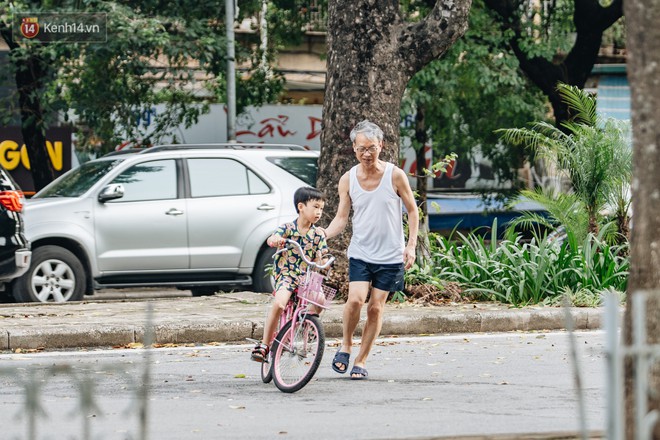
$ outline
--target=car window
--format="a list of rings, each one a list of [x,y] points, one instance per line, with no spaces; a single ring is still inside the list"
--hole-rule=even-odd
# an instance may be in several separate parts
[[[317,165],[318,159],[313,157],[270,157],[268,160],[311,186],[316,186],[318,163]]]
[[[124,185],[124,197],[108,202],[109,203],[116,203],[137,201],[173,199],[177,198],[177,176],[176,163],[174,159],[166,159],[140,163],[130,167],[115,178],[112,183]]]
[[[264,194],[270,192],[270,187],[259,177],[255,173],[248,169],[248,181],[250,194]]]
[[[123,158],[114,160],[104,160],[87,162],[69,171],[34,195],[33,198],[72,197],[78,197],[86,192],[101,178],[123,161]]]
[[[270,192],[270,188],[263,180],[241,163],[235,160],[219,158],[188,159],[188,167],[190,175],[191,195],[193,197],[227,196],[232,195],[261,194]]]

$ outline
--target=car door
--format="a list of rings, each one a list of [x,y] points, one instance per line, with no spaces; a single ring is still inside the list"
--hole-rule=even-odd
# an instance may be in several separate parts
[[[187,160],[190,183],[190,197],[187,201],[191,269],[211,269],[234,270],[238,268],[247,238],[258,228],[266,223],[269,229],[274,230],[281,207],[280,197],[263,179],[239,161],[229,158],[196,158]]]
[[[99,268],[102,273],[159,270],[174,270],[187,269],[189,264],[185,201],[178,197],[181,190],[178,178],[180,172],[175,158],[140,162],[131,166],[119,174],[111,183],[124,185],[124,197],[102,203],[97,203],[95,211],[95,236]]]

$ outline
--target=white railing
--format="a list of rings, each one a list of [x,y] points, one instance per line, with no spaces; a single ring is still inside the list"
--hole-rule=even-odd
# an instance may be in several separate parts
[[[5,389],[16,389],[16,395],[23,399],[20,411],[13,419],[12,426],[3,428],[2,439],[18,440],[22,438],[28,440],[36,440],[42,438],[53,438],[53,431],[49,432],[49,420],[66,417],[68,426],[73,430],[79,430],[81,440],[89,440],[97,438],[108,438],[106,433],[92,433],[93,418],[89,414],[98,414],[103,406],[97,390],[101,387],[105,376],[112,377],[115,384],[117,376],[125,381],[121,388],[131,395],[129,407],[119,412],[124,439],[148,440],[149,409],[148,405],[151,371],[151,350],[153,339],[153,306],[147,304],[143,364],[137,366],[137,371],[126,371],[126,366],[117,364],[94,364],[93,369],[63,363],[22,369],[15,366],[0,368],[0,373]],[[73,411],[64,411],[69,405],[63,405],[60,399],[52,406],[53,396],[48,394],[62,386],[75,388],[78,392]],[[16,430],[24,430],[24,436],[16,434]],[[60,438],[74,439],[75,437],[68,435]]]
[[[646,329],[647,307],[650,298],[660,301],[660,292],[638,291],[632,294],[632,308],[631,312],[632,328],[632,345],[622,346],[620,339],[620,325],[619,298],[615,295],[606,296],[605,313],[605,329],[607,333],[606,351],[607,363],[606,385],[607,389],[607,439],[612,440],[623,440],[625,436],[625,411],[624,404],[625,400],[624,391],[624,361],[628,358],[632,359],[633,371],[635,379],[632,391],[634,395],[634,440],[650,440],[660,415],[658,410],[648,410],[648,398],[653,395],[657,396],[659,390],[651,388],[650,376],[654,367],[660,360],[660,344],[650,344]]]

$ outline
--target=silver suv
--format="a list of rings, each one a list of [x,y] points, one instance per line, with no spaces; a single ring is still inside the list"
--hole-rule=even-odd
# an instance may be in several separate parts
[[[227,285],[252,286],[254,290],[266,292],[272,289],[271,278],[266,271],[274,251],[264,243],[275,227],[296,217],[292,196],[298,187],[315,184],[318,154],[295,146],[224,144],[220,145],[176,145],[160,146],[126,154],[112,154],[86,163],[60,177],[27,201],[24,214],[26,236],[32,242],[32,262],[28,271],[13,283],[12,292],[17,301],[62,302],[79,300],[98,289],[144,286],[171,286],[192,291],[193,295],[210,294]]]

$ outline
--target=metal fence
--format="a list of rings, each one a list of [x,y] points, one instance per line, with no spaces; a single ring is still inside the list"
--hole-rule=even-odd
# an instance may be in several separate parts
[[[607,423],[606,432],[609,440],[623,440],[625,435],[624,381],[624,361],[629,357],[632,361],[634,370],[635,382],[633,391],[634,397],[634,426],[635,440],[644,440],[651,439],[660,415],[658,411],[648,409],[648,396],[657,396],[658,390],[652,387],[651,376],[654,366],[659,368],[660,356],[660,344],[650,344],[646,330],[647,308],[650,299],[660,300],[660,292],[640,291],[633,293],[631,314],[632,324],[632,346],[623,346],[620,341],[620,323],[619,300],[615,295],[606,296],[605,313],[605,329],[607,333],[606,353],[607,359],[607,371],[606,375],[607,393]]]
[[[23,369],[15,367],[0,367],[0,376],[5,390],[15,390],[15,396],[22,399],[21,409],[12,418],[12,428],[26,431],[24,435],[14,433],[4,426],[2,438],[8,440],[31,440],[57,438],[89,440],[97,438],[108,438],[106,433],[93,433],[94,418],[90,415],[103,413],[97,390],[103,385],[104,376],[120,377],[123,381],[122,391],[131,394],[130,404],[119,413],[117,423],[123,423],[122,439],[148,440],[149,393],[151,378],[151,354],[153,338],[153,306],[148,303],[146,313],[146,329],[144,339],[144,352],[141,363],[131,371],[127,371],[125,366],[115,364],[101,365],[95,364],[93,368],[84,368],[68,364],[57,364],[36,368]],[[72,431],[79,431],[79,436],[72,434],[66,435],[50,432],[48,419],[66,417]],[[64,402],[48,393],[59,388],[75,388],[77,397],[75,402]]]

